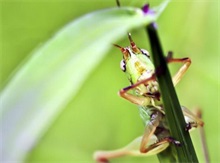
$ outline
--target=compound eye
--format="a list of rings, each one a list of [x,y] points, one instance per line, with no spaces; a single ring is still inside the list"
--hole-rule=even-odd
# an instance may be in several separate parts
[[[140,49],[142,53],[143,54],[147,56],[147,57],[151,57],[150,56],[148,51],[144,49]]]
[[[122,61],[121,59],[120,66],[121,69],[124,73],[126,70],[126,66],[124,58]]]

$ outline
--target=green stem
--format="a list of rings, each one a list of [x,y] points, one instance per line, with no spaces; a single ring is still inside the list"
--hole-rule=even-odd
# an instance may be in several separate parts
[[[176,140],[180,141],[181,145],[180,147],[172,144],[171,147],[166,150],[157,156],[161,162],[194,162],[192,163],[198,162],[198,161],[192,142],[189,134],[185,129],[186,124],[184,118],[178,99],[175,91],[169,71],[167,65],[160,43],[155,25],[156,24],[151,24],[146,27],[147,32],[149,36],[152,53],[152,57],[155,65],[157,79],[159,83],[161,93],[164,107],[166,115],[166,119],[168,123],[170,129],[171,137],[172,137]],[[177,158],[175,160],[174,154],[176,153]]]

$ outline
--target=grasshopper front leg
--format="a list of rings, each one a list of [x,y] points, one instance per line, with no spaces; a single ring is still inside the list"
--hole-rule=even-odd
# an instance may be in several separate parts
[[[168,64],[169,63],[184,63],[174,76],[172,79],[173,81],[173,85],[176,86],[183,76],[191,64],[191,59],[189,58],[173,58],[172,55],[173,55],[172,52],[168,52],[168,54],[166,58]]]
[[[120,90],[118,94],[120,94],[118,95],[126,99],[131,102],[140,106],[142,106],[146,103],[149,103],[150,102],[149,98],[143,97],[139,97],[129,93],[127,92],[137,87],[142,84],[145,84],[151,81],[156,79],[155,74],[151,74],[153,75],[151,76],[150,77],[136,83],[130,86],[124,88]]]
[[[141,80],[134,84],[129,86],[122,89],[118,92],[119,96],[120,96],[131,102],[140,106],[152,105],[153,106],[163,113],[165,113],[164,112],[160,106],[155,105],[155,100],[158,100],[160,97],[159,91],[158,94],[151,94],[143,96],[138,96],[127,92],[129,91],[136,88],[142,84],[146,85],[150,82],[152,81],[156,81],[156,76],[154,72],[151,76],[143,80]]]

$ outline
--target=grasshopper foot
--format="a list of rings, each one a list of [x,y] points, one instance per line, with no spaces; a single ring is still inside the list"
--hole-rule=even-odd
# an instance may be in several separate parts
[[[186,125],[185,130],[188,131],[194,127],[197,127],[199,125],[195,122],[188,122]]]
[[[181,143],[173,138],[171,137],[168,137],[164,139],[167,139],[168,142],[172,143],[177,146],[181,146]]]

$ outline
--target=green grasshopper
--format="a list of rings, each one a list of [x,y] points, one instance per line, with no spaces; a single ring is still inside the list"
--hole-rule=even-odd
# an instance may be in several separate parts
[[[143,136],[138,137],[129,144],[123,148],[111,151],[99,151],[95,153],[94,157],[97,162],[108,162],[109,159],[128,155],[141,156],[148,156],[157,154],[164,150],[168,147],[171,142],[177,145],[181,145],[179,141],[175,140],[170,136],[170,132],[165,119],[165,114],[162,101],[161,102],[158,83],[156,79],[155,70],[154,66],[150,58],[148,51],[143,49],[138,48],[132,39],[131,34],[127,34],[130,41],[130,46],[124,48],[115,44],[113,45],[120,49],[123,55],[120,66],[122,71],[126,73],[131,85],[120,90],[119,95],[129,101],[139,106],[140,115],[143,121],[145,126],[145,130]],[[182,58],[178,59],[172,58],[172,54],[170,52],[166,59],[168,63],[183,63],[183,65],[177,72],[172,79],[174,86],[179,82],[191,64],[191,60],[188,58]],[[186,124],[186,130],[200,126],[204,125],[203,121],[184,106],[181,106],[185,118]]]

